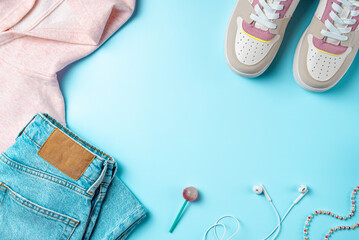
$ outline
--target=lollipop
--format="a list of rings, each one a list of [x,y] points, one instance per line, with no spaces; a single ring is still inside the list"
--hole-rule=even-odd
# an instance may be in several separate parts
[[[183,192],[183,196],[185,200],[185,201],[173,224],[172,225],[169,232],[172,233],[174,233],[173,232],[181,217],[183,212],[184,212],[185,207],[186,207],[188,202],[192,202],[196,200],[198,197],[198,192],[196,188],[192,187],[186,187]]]

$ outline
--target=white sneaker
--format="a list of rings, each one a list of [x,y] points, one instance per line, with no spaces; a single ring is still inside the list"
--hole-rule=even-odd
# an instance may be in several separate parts
[[[312,21],[302,37],[298,45],[295,56],[293,69],[295,78],[298,84],[303,88],[310,91],[319,92],[325,91],[336,85],[348,70],[354,59],[358,50],[359,42],[359,33],[358,29],[359,19],[359,1],[355,0],[321,0]]]
[[[225,49],[227,62],[233,71],[245,77],[256,77],[263,73],[270,65],[277,53],[283,39],[287,25],[300,0],[239,0],[233,12],[228,25],[226,36]]]

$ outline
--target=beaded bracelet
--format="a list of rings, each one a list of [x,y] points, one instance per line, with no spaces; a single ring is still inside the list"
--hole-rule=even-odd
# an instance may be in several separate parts
[[[359,191],[359,187],[355,188],[351,196],[351,200],[352,206],[350,214],[344,217],[339,216],[329,211],[316,211],[309,216],[305,224],[304,231],[304,240],[309,240],[309,235],[308,237],[310,223],[314,217],[314,216],[319,215],[328,215],[340,220],[346,220],[351,218],[354,214],[356,210],[355,202],[355,198],[358,191]],[[355,229],[359,227],[359,223],[356,224],[352,226],[341,226],[333,228],[326,234],[324,240],[328,240],[333,233],[339,230],[351,230]]]

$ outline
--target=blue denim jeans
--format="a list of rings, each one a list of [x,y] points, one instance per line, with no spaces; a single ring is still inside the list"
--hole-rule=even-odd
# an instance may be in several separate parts
[[[116,163],[113,158],[83,141],[73,133],[46,114],[37,114],[23,130],[16,139],[16,143],[0,155],[0,240],[42,240],[87,239],[100,240],[125,239],[128,235],[146,215],[145,210],[135,197],[116,175]]]

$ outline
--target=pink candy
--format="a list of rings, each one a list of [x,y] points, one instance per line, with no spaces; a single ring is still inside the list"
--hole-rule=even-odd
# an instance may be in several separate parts
[[[198,192],[196,188],[191,186],[192,187],[188,187],[184,189],[183,194],[184,199],[190,202],[192,202],[196,200],[197,200],[198,196]]]
[[[188,202],[192,202],[196,200],[197,200],[198,196],[198,192],[196,188],[191,186],[192,187],[188,187],[183,190],[183,196],[185,200],[184,205],[183,203],[182,207],[177,216],[169,231],[170,233],[174,233],[173,232],[181,217],[188,203]]]

